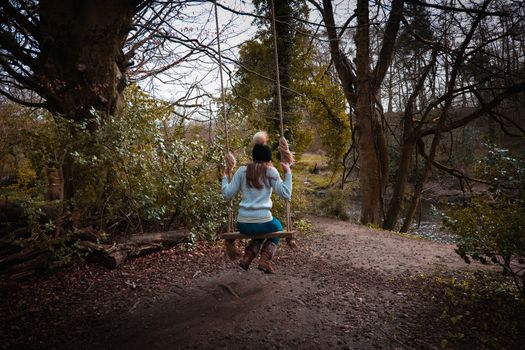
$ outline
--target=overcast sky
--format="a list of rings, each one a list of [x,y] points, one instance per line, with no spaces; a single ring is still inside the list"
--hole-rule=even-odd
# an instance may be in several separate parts
[[[174,74],[179,80],[173,81],[170,77],[162,76],[158,79],[151,79],[141,82],[141,85],[155,96],[168,100],[175,100],[186,93],[186,87],[198,81],[208,92],[219,95],[220,91],[219,65],[217,61],[205,56],[199,56],[198,60],[181,64],[174,69],[179,73]],[[230,61],[237,58],[239,46],[247,40],[253,37],[257,29],[252,23],[252,18],[247,16],[239,15],[218,6],[219,28],[223,63],[229,71],[235,71],[235,65]],[[215,15],[213,3],[195,4],[186,7],[184,16],[181,20],[180,27],[185,29],[190,37],[198,40],[202,43],[210,46],[217,50]],[[236,10],[250,13],[254,11],[250,1],[229,0],[218,0],[219,3]],[[225,84],[230,85],[228,74],[224,73]]]
[[[191,96],[198,96],[205,92],[215,97],[220,97],[220,84],[219,67],[216,55],[213,59],[204,55],[198,55],[196,60],[182,63],[174,68],[174,74],[146,80],[139,83],[142,87],[156,97],[173,102],[182,98],[190,92]],[[235,13],[219,6],[218,10],[219,26],[223,64],[225,68],[224,83],[226,89],[233,84],[226,70],[234,73],[237,68],[232,60],[238,59],[238,51],[241,44],[253,37],[258,28],[253,23],[254,17]],[[185,34],[194,39],[217,50],[215,15],[213,3],[208,2],[191,3],[185,8],[178,24]],[[253,13],[254,9],[251,0],[244,1],[240,0],[218,0],[219,4],[241,13]],[[343,0],[334,3],[336,16],[339,20],[344,22],[353,8],[354,0]],[[316,23],[320,21],[319,12],[315,9],[311,9],[309,21]],[[210,98],[199,98],[197,103],[208,104]],[[197,84],[202,89],[189,89]]]

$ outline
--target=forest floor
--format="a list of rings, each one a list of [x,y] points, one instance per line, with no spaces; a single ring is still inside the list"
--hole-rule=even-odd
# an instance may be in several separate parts
[[[499,288],[489,289],[489,285],[503,285],[494,270],[477,264],[466,265],[454,251],[453,245],[382,231],[328,218],[310,217],[315,232],[299,240],[299,250],[292,250],[283,243],[275,260],[276,274],[267,275],[253,267],[247,272],[224,258],[220,243],[200,243],[190,252],[182,246],[133,260],[115,271],[92,265],[39,277],[0,291],[0,349],[349,349],[522,349],[525,342],[524,305]]]

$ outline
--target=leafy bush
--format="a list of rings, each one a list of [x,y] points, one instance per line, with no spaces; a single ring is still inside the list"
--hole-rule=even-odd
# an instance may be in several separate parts
[[[300,226],[296,225],[303,220],[307,207],[307,199],[305,195],[305,189],[297,179],[297,173],[295,169],[292,169],[293,177],[293,189],[292,196],[290,204],[292,225],[295,230],[300,230]],[[274,193],[272,197],[273,206],[272,211],[273,216],[277,217],[282,223],[284,228],[286,229],[286,201],[282,200]],[[282,178],[282,172],[281,175]]]
[[[485,264],[491,262],[503,266],[505,272],[513,276],[522,293],[525,286],[523,271],[525,267],[525,235],[524,226],[525,210],[520,204],[503,202],[501,200],[491,201],[486,197],[474,197],[469,208],[448,210],[445,225],[460,237],[456,251],[468,263],[471,258]]]
[[[104,230],[112,227],[126,231],[139,232],[147,230],[167,229],[177,226],[189,226],[196,235],[212,237],[224,222],[224,207],[217,178],[217,168],[223,162],[221,145],[202,138],[197,134],[192,137],[186,137],[183,126],[170,124],[171,118],[171,110],[168,104],[151,98],[134,86],[128,92],[126,109],[121,117],[112,119],[106,122],[94,133],[84,129],[76,131],[85,138],[75,154],[75,160],[84,168],[87,181],[75,199],[77,204],[92,217],[104,223]]]
[[[497,196],[504,197],[508,197],[512,196],[516,200],[523,201],[525,198],[525,161],[517,157],[514,157],[508,149],[496,147],[495,145],[486,144],[487,152],[487,156],[476,164],[476,173],[482,178],[491,181],[490,191]]]
[[[224,223],[224,204],[220,194],[220,185],[218,181],[218,169],[223,162],[221,145],[200,136],[198,132],[187,135],[188,126],[174,120],[170,104],[151,97],[135,86],[130,86],[126,93],[126,104],[120,116],[104,120],[96,119],[95,125],[78,124],[44,112],[32,117],[33,122],[31,128],[21,131],[19,152],[31,163],[18,169],[19,187],[35,180],[40,186],[40,195],[26,203],[38,209],[42,201],[47,182],[42,169],[46,166],[61,169],[64,165],[64,159],[70,157],[76,166],[75,182],[77,190],[75,196],[65,208],[62,214],[70,218],[60,222],[66,231],[89,226],[101,231],[118,232],[138,232],[173,228],[180,226],[190,227],[198,236],[213,237]],[[15,193],[10,199],[15,200],[21,195]]]
[[[446,332],[446,337],[441,341],[442,348],[467,349],[521,349],[525,335],[525,300],[519,298],[513,283],[491,272],[456,272],[426,277],[425,292],[429,294],[429,300],[433,300],[437,307],[442,309],[441,314],[438,321]]]
[[[509,151],[490,146],[488,154],[478,165],[477,171],[480,177],[493,181],[489,195],[474,196],[469,207],[463,208],[456,205],[447,209],[444,216],[444,225],[460,237],[456,251],[468,264],[471,258],[485,264],[491,263],[501,265],[505,273],[512,276],[524,299],[525,296],[525,207],[522,199],[525,182],[525,162],[510,155]]]
[[[0,205],[0,249],[5,252],[32,251],[46,267],[67,265],[83,260],[88,250],[78,242],[96,232],[101,239],[108,233],[132,233],[173,229],[183,226],[191,229],[193,239],[214,238],[225,224],[225,205],[221,195],[218,170],[223,162],[222,144],[201,136],[202,128],[198,124],[188,125],[174,119],[171,106],[165,102],[153,99],[135,86],[130,86],[126,93],[126,105],[119,116],[103,120],[95,118],[94,124],[78,124],[43,111],[26,114],[21,106],[0,114],[1,132],[5,139],[0,140],[0,160],[7,160],[8,166],[3,166],[0,175],[5,185],[0,186],[0,193],[4,199]],[[53,169],[57,175],[63,173],[66,158],[71,161],[76,172],[74,178],[75,196],[68,201],[50,201],[45,198],[50,186],[47,169]],[[9,183],[3,179],[10,175]]]

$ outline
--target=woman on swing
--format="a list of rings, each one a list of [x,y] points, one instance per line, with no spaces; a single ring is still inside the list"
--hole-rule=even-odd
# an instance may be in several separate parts
[[[284,181],[281,180],[279,173],[272,163],[272,153],[270,148],[266,143],[267,133],[257,133],[254,138],[255,144],[252,151],[252,162],[245,166],[241,166],[234,174],[232,180],[228,183],[228,178],[232,171],[231,168],[226,167],[222,181],[222,192],[225,199],[230,199],[241,190],[242,197],[237,218],[237,229],[241,234],[250,235],[259,235],[283,230],[281,222],[271,214],[272,203],[271,196],[273,189],[283,200],[290,200],[292,192],[292,175],[289,163],[281,162],[284,173]],[[254,259],[260,253],[258,268],[266,273],[275,273],[270,261],[276,251],[280,239],[276,237],[267,239],[252,239],[245,248],[244,255],[239,264],[246,271]],[[230,245],[234,242],[225,242]]]

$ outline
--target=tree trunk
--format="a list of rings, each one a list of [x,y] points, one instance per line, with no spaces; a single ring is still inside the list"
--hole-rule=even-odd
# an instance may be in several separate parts
[[[406,104],[403,120],[403,143],[400,162],[398,168],[392,197],[390,201],[385,219],[383,223],[383,228],[394,230],[396,226],[402,208],[412,157],[418,137],[414,132],[413,114],[415,101],[424,89],[424,85],[428,75],[436,63],[437,51],[434,49],[431,61],[427,67],[426,67],[417,81],[414,85],[414,89]]]
[[[339,44],[339,40],[336,28],[332,4],[331,5],[331,0],[323,0],[323,17],[330,42],[330,53],[335,65],[337,73],[342,85],[343,92],[348,103],[351,107],[355,106],[357,98],[355,91],[355,77],[352,68],[351,62],[341,50]]]
[[[47,96],[43,96],[48,102],[50,111],[78,123],[86,123],[89,130],[94,131],[106,119],[119,113],[123,100],[123,91],[126,84],[125,74],[129,63],[123,52],[123,48],[128,32],[131,28],[135,5],[134,1],[121,0],[107,1],[75,0],[59,1],[43,0],[40,4],[40,20],[38,29],[41,36],[41,52],[37,59],[35,74],[48,89]],[[69,156],[64,159],[64,199],[71,199],[81,185],[74,160]]]
[[[358,142],[360,174],[359,178],[361,198],[361,215],[360,220],[363,224],[368,223],[377,223],[380,218],[380,185],[379,180],[380,176],[376,149],[373,135],[374,101],[372,88],[370,85],[372,79],[370,69],[370,39],[369,6],[368,1],[358,1],[356,10],[358,27],[355,38],[356,46],[356,70],[357,82],[356,86],[357,98],[355,111],[356,127],[358,134]]]
[[[386,150],[386,143],[381,125],[376,113],[376,95],[387,71],[391,59],[387,58],[390,54],[389,50],[385,51],[386,43],[382,47],[380,58],[373,73],[370,69],[370,37],[369,2],[362,0],[357,3],[356,15],[357,13],[358,29],[355,37],[356,45],[356,88],[357,98],[355,111],[356,127],[359,139],[358,143],[360,171],[359,179],[361,196],[361,214],[360,221],[364,224],[370,223],[381,224],[383,196],[386,187],[388,176],[388,158]]]
[[[374,110],[375,102],[374,96],[369,83],[370,79],[368,75],[361,74],[357,84],[357,102],[355,110],[356,129],[358,141],[359,157],[359,168],[360,166],[359,178],[361,201],[361,215],[360,220],[363,224],[370,223],[379,224],[381,221],[381,215],[383,184],[383,176],[380,156],[382,148],[378,139],[383,136],[381,130],[378,130],[379,124]]]
[[[356,108],[356,127],[358,135],[359,163],[360,168],[359,179],[361,199],[361,214],[360,221],[364,224],[370,223],[379,224],[381,221],[381,213],[384,175],[381,170],[381,161],[378,155],[379,151],[376,137],[380,136],[375,131],[377,123],[372,119],[376,117],[370,109],[370,99],[366,95],[367,89],[360,91]]]
[[[416,184],[411,202],[408,210],[403,222],[400,232],[408,232],[411,224],[415,216],[417,208],[419,207],[421,195],[425,185],[432,172],[432,166],[441,137],[440,129],[446,119],[445,115],[442,115],[438,123],[438,130],[434,136],[432,142],[430,150],[429,155],[425,162],[425,167],[421,175]],[[419,139],[418,143],[418,147],[424,147],[423,141]]]
[[[371,72],[370,40],[369,1],[358,0],[356,12],[358,25],[355,37],[356,48],[355,71],[354,75],[351,62],[340,49],[338,36],[336,30],[332,4],[330,0],[323,0],[323,16],[330,41],[330,51],[347,100],[350,106],[355,106],[354,111],[356,123],[355,131],[358,135],[358,145],[360,172],[359,171],[361,196],[361,222],[364,224],[368,223],[381,224],[383,195],[388,177],[388,158],[386,150],[386,142],[382,128],[375,111],[376,103],[375,97],[392,61],[394,45],[403,11],[404,1],[396,0],[392,1],[392,9],[385,30],[384,38],[375,69]]]
[[[415,142],[411,141],[405,141],[402,148],[401,158],[397,172],[395,184],[393,190],[393,194],[389,204],[383,225],[383,228],[390,230],[394,230],[396,226],[403,204],[412,158],[415,146]]]

